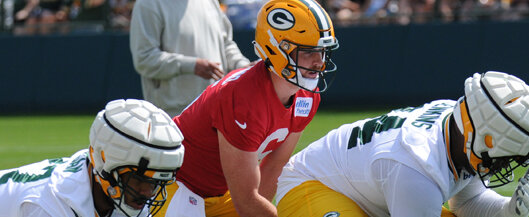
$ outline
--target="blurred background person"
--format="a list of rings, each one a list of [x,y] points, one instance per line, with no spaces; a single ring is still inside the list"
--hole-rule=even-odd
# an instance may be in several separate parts
[[[45,34],[51,31],[52,25],[59,22],[63,22],[68,20],[68,16],[69,10],[70,0],[28,0],[23,2],[24,6],[19,10],[16,11],[15,16],[15,23],[22,23],[28,28],[18,28],[17,34],[33,34],[38,33]]]
[[[228,18],[222,11],[217,0],[183,0],[179,1],[161,0],[138,0],[133,9],[130,30],[130,47],[136,71],[140,74],[143,94],[144,98],[163,109],[172,116],[178,115],[191,102],[210,84],[215,80],[222,78],[226,72],[249,65],[250,61],[242,54],[237,45],[232,39],[232,26]]]

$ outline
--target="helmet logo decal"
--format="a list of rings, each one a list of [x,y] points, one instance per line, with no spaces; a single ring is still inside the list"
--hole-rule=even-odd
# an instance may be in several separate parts
[[[323,217],[336,217],[340,216],[340,213],[335,211],[333,211],[325,213]]]
[[[281,8],[278,8],[273,10],[268,14],[267,19],[267,20],[271,27],[272,27],[279,30],[287,30],[293,27],[295,23],[295,21],[294,17],[290,12],[286,10]]]

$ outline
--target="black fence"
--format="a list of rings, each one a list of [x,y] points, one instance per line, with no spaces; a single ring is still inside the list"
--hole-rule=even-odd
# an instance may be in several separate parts
[[[508,72],[529,82],[529,22],[505,22],[501,23],[432,24],[399,26],[395,25],[379,26],[360,26],[348,28],[336,28],[336,34],[340,43],[340,49],[333,54],[333,58],[338,67],[337,76],[329,90],[322,95],[322,107],[351,107],[412,105],[439,98],[456,99],[463,94],[463,80],[476,72],[494,70]],[[118,98],[142,98],[139,75],[133,69],[127,33],[104,32],[102,33],[82,33],[62,35],[48,35],[24,36],[0,35],[0,113],[69,113],[92,112],[99,110],[107,101]],[[254,36],[253,31],[238,31],[233,34],[243,53],[251,59],[256,59],[251,43]]]

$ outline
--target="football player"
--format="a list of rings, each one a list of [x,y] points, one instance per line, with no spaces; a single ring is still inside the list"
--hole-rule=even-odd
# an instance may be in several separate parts
[[[501,196],[489,188],[501,186],[513,181],[513,170],[521,165],[526,166],[529,150],[529,87],[517,77],[503,73],[490,71],[483,74],[476,73],[465,81],[465,95],[458,100],[437,100],[420,106],[394,110],[385,115],[343,125],[329,133],[292,157],[279,177],[277,196],[279,217],[304,216],[338,216],[342,217],[357,216],[427,217],[444,216],[473,217],[501,216],[506,217],[528,217],[529,193],[528,175],[521,177],[512,197]],[[447,200],[450,210],[441,207]]]
[[[0,171],[0,217],[62,217],[94,216],[98,217],[145,216],[153,216],[165,202],[166,195],[165,186],[174,181],[176,170],[181,166],[184,154],[183,137],[179,129],[165,112],[146,101],[131,99],[127,100],[115,100],[108,103],[104,109],[98,113],[90,129],[90,144],[88,149],[81,150],[68,158],[51,159],[13,169]]]
[[[261,59],[256,65],[231,72],[222,79],[210,86],[174,120],[185,137],[183,143],[186,147],[186,159],[177,175],[177,182],[169,192],[175,195],[167,208],[166,216],[251,216],[277,216],[277,209],[271,202],[276,191],[277,178],[291,155],[301,133],[315,115],[320,101],[319,93],[327,88],[327,73],[336,69],[330,58],[330,52],[338,46],[331,21],[321,6],[315,0],[273,0],[265,3],[258,14],[254,45],[256,53]]]

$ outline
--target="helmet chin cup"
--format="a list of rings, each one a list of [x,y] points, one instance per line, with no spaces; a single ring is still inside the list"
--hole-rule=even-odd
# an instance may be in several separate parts
[[[319,82],[320,78],[320,76],[314,79],[308,78],[303,77],[303,76],[299,70],[297,70],[296,77],[294,77],[288,80],[290,82],[294,84],[295,84],[303,89],[314,92]]]

